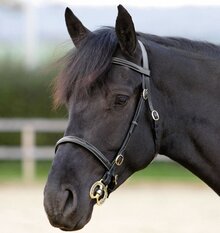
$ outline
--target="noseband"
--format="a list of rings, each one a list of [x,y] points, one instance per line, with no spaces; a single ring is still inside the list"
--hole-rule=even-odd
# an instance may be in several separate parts
[[[111,163],[95,146],[81,138],[74,136],[65,136],[59,140],[56,144],[55,149],[55,153],[61,144],[67,143],[71,143],[76,144],[84,148],[97,158],[100,163],[105,167],[106,171],[103,177],[98,181],[93,184],[90,190],[90,198],[95,199],[97,204],[100,205],[103,203],[117,184],[118,175],[116,173],[116,167],[121,166],[124,160],[124,155],[126,148],[135,129],[138,124],[139,117],[141,112],[144,101],[147,101],[150,109],[152,118],[154,121],[154,128],[157,127],[157,122],[159,119],[159,115],[157,111],[153,107],[151,98],[150,85],[150,73],[148,60],[148,56],[144,46],[141,41],[138,41],[142,52],[142,59],[143,67],[140,66],[134,63],[117,57],[113,57],[112,62],[113,64],[127,67],[141,74],[142,76],[142,92],[127,134],[125,137],[121,147]]]

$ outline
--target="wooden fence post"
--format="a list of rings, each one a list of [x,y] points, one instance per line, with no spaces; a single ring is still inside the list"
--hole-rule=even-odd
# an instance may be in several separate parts
[[[25,125],[22,130],[21,140],[22,148],[22,166],[23,178],[25,182],[30,182],[34,180],[35,176],[35,158],[34,154],[35,148],[35,132],[33,126],[29,125]]]

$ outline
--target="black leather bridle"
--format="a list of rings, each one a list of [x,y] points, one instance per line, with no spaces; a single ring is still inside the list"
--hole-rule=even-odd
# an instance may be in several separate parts
[[[143,103],[147,100],[151,113],[152,118],[154,121],[154,128],[158,127],[156,126],[157,122],[159,119],[159,115],[157,111],[153,107],[151,98],[150,85],[150,74],[147,51],[141,41],[138,41],[142,52],[142,61],[143,67],[140,66],[134,63],[117,57],[113,57],[112,62],[113,64],[127,67],[141,74],[142,76],[142,88],[143,90],[141,95],[132,120],[128,131],[125,137],[121,147],[111,163],[104,154],[94,146],[85,140],[81,138],[74,136],[65,136],[59,140],[56,144],[55,149],[55,153],[61,144],[68,143],[73,143],[78,145],[84,148],[97,158],[100,163],[105,167],[106,171],[103,177],[98,181],[93,184],[90,190],[90,196],[92,199],[96,199],[96,203],[99,205],[103,203],[109,195],[110,192],[114,189],[117,184],[118,175],[116,173],[116,166],[121,166],[124,160],[124,155],[126,148],[135,129],[138,124],[139,117],[142,109]]]

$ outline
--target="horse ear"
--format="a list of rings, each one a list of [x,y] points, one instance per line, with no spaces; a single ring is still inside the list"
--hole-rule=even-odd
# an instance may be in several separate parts
[[[131,56],[134,55],[136,49],[137,43],[137,39],[134,26],[132,19],[132,18],[125,8],[121,5],[119,5],[118,8],[118,15],[116,21],[116,32],[119,42],[121,50],[126,54]]]
[[[67,7],[65,11],[65,20],[68,32],[73,42],[76,47],[79,45],[80,41],[86,37],[90,31],[83,25],[79,19],[75,16],[71,10]]]

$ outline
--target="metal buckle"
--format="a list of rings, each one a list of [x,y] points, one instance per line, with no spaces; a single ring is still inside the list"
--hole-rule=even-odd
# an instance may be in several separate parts
[[[118,183],[118,175],[115,175],[114,177],[114,181],[113,181],[116,186]]]
[[[142,93],[144,101],[145,100],[147,100],[148,96],[148,89],[143,89],[143,93]]]
[[[104,184],[103,185],[102,179],[99,181],[95,182],[92,186],[90,190],[90,198],[92,199],[96,199],[97,206],[98,205],[102,205],[104,203],[108,196],[108,186]]]
[[[155,110],[154,109],[151,113],[151,115],[154,121],[158,121],[159,119],[159,113]]]
[[[117,155],[117,156],[115,160],[115,164],[118,166],[121,166],[124,160],[124,156],[121,154]]]

